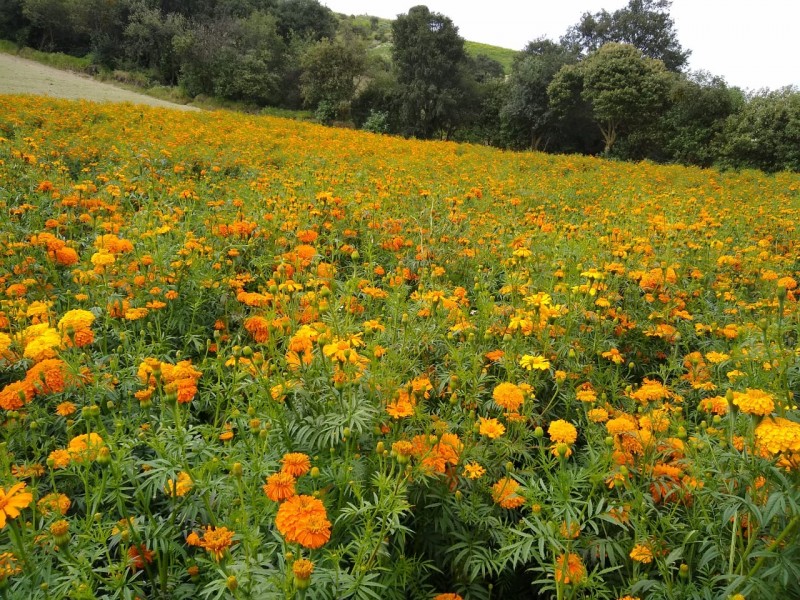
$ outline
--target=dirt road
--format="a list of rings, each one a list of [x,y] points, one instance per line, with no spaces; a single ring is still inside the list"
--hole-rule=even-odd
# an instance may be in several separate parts
[[[85,99],[98,102],[126,102],[186,110],[198,110],[197,108],[171,103],[116,87],[112,85],[96,81],[90,77],[56,69],[25,59],[0,52],[0,94],[23,94],[44,95],[72,99]]]

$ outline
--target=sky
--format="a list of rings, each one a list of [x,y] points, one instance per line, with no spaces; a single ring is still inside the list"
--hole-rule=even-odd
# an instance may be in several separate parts
[[[708,71],[725,79],[728,84],[750,90],[765,88],[775,89],[788,85],[800,86],[800,47],[798,43],[797,27],[800,22],[800,0],[673,0],[671,13],[682,48],[692,50],[688,69]],[[464,39],[520,50],[531,40],[543,36],[557,41],[571,25],[577,23],[584,12],[613,11],[627,5],[627,0],[494,0],[490,2],[473,0],[319,0],[335,12],[358,15],[365,14],[392,19],[417,4],[425,4],[431,11],[441,13],[452,19]]]

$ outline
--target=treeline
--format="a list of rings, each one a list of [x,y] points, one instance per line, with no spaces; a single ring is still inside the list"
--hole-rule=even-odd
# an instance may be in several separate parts
[[[793,88],[747,94],[711,74],[685,71],[690,52],[679,45],[667,0],[630,0],[627,6],[614,12],[586,13],[560,40],[536,39],[517,54],[509,72],[487,55],[470,56],[452,19],[417,5],[387,25],[379,19],[338,16],[314,0],[0,0],[0,36],[24,45],[82,56],[90,52],[94,62],[105,68],[145,72],[154,83],[181,86],[191,97],[202,94],[264,106],[313,109],[320,122],[342,122],[378,132],[483,143],[505,148],[600,154],[626,159],[776,171],[800,169],[800,92]]]

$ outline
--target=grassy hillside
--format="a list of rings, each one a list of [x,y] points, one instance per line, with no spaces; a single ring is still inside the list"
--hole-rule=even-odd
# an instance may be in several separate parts
[[[720,172],[529,153],[507,153],[480,146],[406,140],[270,117],[0,96],[0,208],[5,219],[0,239],[0,582],[5,599],[128,597],[168,599],[363,598],[457,600],[461,598],[799,597],[800,509],[800,307],[800,175]]]
[[[391,20],[364,15],[352,16],[336,14],[340,21],[350,27],[355,28],[370,41],[372,51],[389,57],[391,52],[392,33],[391,28]],[[472,57],[482,54],[488,56],[502,64],[506,74],[510,73],[512,63],[517,51],[509,49],[476,42],[466,41],[465,48]]]

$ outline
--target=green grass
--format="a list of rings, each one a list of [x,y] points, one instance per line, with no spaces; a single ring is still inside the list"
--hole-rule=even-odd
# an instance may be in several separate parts
[[[91,56],[77,57],[65,54],[60,52],[52,53],[43,52],[27,47],[20,47],[16,44],[7,40],[0,40],[0,52],[11,54],[49,66],[60,69],[85,73],[95,71],[97,66],[93,66]]]
[[[465,48],[467,53],[473,57],[482,54],[487,56],[495,60],[501,64],[506,74],[510,73],[514,58],[518,53],[518,51],[482,43],[469,41],[465,41]]]

